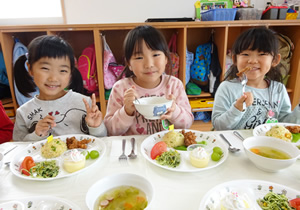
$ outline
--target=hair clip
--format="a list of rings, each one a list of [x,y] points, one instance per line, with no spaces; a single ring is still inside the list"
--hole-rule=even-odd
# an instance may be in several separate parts
[[[27,53],[25,53],[25,55],[28,61],[28,58],[29,54]]]

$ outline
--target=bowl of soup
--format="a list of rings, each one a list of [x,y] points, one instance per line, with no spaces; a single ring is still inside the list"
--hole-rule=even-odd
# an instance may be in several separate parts
[[[270,172],[276,172],[280,170],[284,169],[290,166],[295,163],[298,157],[300,157],[300,150],[296,146],[292,144],[273,137],[261,136],[255,136],[245,139],[243,142],[244,149],[247,156],[254,165],[258,168],[265,171]]]
[[[98,181],[90,187],[86,195],[86,203],[89,210],[112,209],[150,209],[152,202],[154,198],[154,189],[152,184],[145,178],[141,176],[136,174],[126,173],[118,173],[120,174],[115,174],[105,177]]]
[[[144,116],[144,118],[153,120],[156,119],[160,119],[160,116],[167,112],[167,109],[171,107],[173,102],[173,100],[169,100],[164,97],[158,97],[154,96],[156,97],[149,97],[141,98],[137,99],[133,102],[137,111],[142,115]]]

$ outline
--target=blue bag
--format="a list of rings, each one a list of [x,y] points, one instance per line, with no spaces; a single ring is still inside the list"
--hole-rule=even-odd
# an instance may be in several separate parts
[[[2,51],[0,51],[0,84],[2,84],[8,86],[9,86],[8,78],[7,75],[6,68],[4,60]]]
[[[211,48],[212,44],[210,41],[209,43],[203,44],[198,46],[196,50],[195,57],[195,59],[191,67],[191,80],[195,83],[202,86],[207,85],[208,85],[208,76],[210,72],[211,56]]]

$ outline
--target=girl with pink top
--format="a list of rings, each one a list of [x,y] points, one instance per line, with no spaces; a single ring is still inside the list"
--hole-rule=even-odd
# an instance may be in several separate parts
[[[158,30],[151,26],[145,25],[137,27],[129,32],[126,37],[124,42],[125,60],[127,65],[122,74],[126,74],[124,78],[115,83],[112,89],[107,108],[107,112],[104,121],[109,135],[147,135],[162,131],[162,120],[167,119],[177,129],[188,129],[192,124],[194,119],[188,99],[183,85],[181,81],[175,77],[164,74],[167,63],[170,67],[170,53],[165,38]],[[160,120],[149,120],[144,118],[141,114],[137,112],[133,103],[135,99],[146,97],[152,97],[155,96],[161,96],[169,99],[173,99],[173,104],[168,110],[166,114],[162,115]]]

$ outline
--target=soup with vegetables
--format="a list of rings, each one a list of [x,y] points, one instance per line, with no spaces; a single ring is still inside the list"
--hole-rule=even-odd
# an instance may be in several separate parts
[[[114,188],[108,191],[99,197],[94,208],[94,210],[100,210],[104,209],[106,210],[125,209],[131,209],[142,210],[146,208],[148,203],[147,200],[145,193],[139,189],[131,186],[119,186],[121,187]]]
[[[255,146],[257,147],[253,147],[249,150],[252,151],[254,153],[264,157],[276,159],[289,159],[292,157],[286,153],[282,151],[271,147],[261,146]]]

